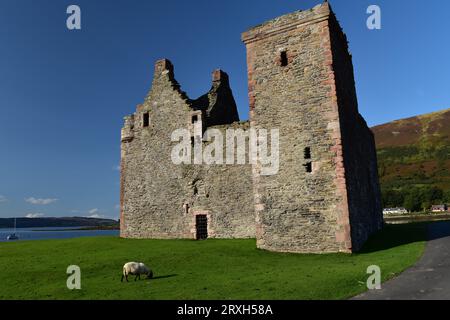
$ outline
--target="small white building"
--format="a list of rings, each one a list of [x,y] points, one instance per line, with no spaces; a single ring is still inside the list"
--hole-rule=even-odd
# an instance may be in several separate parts
[[[408,214],[408,210],[402,207],[397,207],[399,208],[384,208],[383,211],[383,215],[400,214]]]
[[[435,213],[446,212],[448,208],[447,209],[447,205],[434,205],[431,207],[431,211]]]

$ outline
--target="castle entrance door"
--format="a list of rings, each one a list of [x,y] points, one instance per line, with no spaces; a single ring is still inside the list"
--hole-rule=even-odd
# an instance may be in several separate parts
[[[199,240],[203,240],[207,239],[208,235],[208,231],[207,226],[208,224],[207,215],[196,215],[196,239]]]

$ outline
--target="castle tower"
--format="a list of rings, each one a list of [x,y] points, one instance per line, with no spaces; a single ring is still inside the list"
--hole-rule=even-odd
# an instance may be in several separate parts
[[[261,174],[261,166],[258,162],[252,167],[256,218],[257,247],[274,251],[318,253],[331,252],[351,252],[359,250],[369,235],[383,227],[374,138],[358,110],[351,56],[348,51],[347,40],[327,1],[310,10],[295,12],[264,23],[244,33],[242,37],[247,49],[248,79],[250,107],[250,126],[256,129],[279,129],[280,166],[278,174],[266,176]]]

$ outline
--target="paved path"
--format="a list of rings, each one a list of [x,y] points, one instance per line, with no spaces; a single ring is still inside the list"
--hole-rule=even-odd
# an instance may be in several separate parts
[[[430,224],[428,232],[428,240],[423,257],[418,262],[416,265],[408,269],[397,277],[382,284],[382,290],[371,290],[353,298],[357,300],[403,300],[422,299],[426,300],[431,299],[446,300],[450,300],[450,222],[439,222]]]

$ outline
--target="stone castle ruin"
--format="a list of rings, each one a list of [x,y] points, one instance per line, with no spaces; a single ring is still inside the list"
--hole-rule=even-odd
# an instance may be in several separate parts
[[[183,92],[175,79],[173,65],[166,59],[156,62],[151,90],[134,114],[126,117],[121,138],[121,236],[126,238],[191,239],[222,238],[257,238],[257,248],[283,252],[320,253],[358,251],[370,235],[380,229],[383,224],[374,137],[358,110],[351,54],[348,50],[347,39],[329,5],[326,1],[310,10],[294,12],[261,24],[242,34],[247,51],[250,121],[240,122],[227,74],[220,70],[213,71],[211,91],[197,99],[191,99]],[[226,135],[225,131],[230,128],[242,131],[277,128],[279,132],[279,169],[276,175],[262,175],[260,161],[243,164],[175,164],[170,157],[176,143],[170,138],[175,129],[186,128],[190,130],[193,145],[197,142],[206,146],[210,142],[194,133],[194,126],[200,126],[202,131],[213,128]]]

